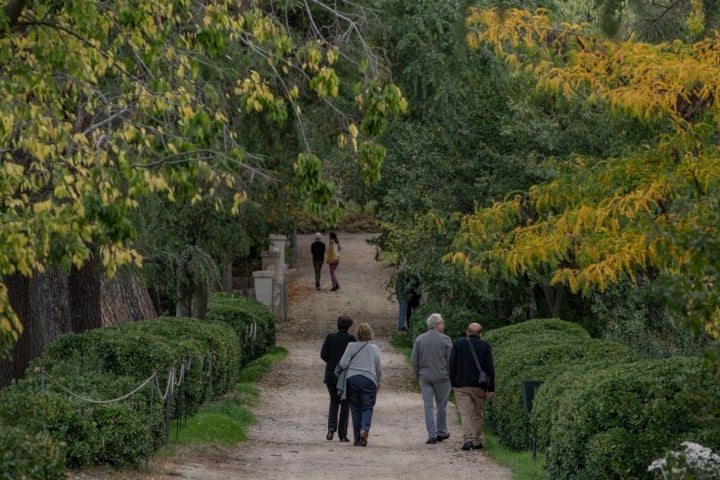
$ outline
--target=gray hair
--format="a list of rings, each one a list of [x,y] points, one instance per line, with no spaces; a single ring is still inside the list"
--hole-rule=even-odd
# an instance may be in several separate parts
[[[432,313],[434,314],[429,315],[426,321],[428,329],[433,329],[440,323],[444,323],[444,319],[442,318],[441,314],[437,313]]]

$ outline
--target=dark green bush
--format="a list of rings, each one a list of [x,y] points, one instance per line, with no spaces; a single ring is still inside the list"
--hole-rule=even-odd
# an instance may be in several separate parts
[[[68,394],[46,376],[44,389],[41,375],[32,371],[24,378],[0,391],[0,419],[7,424],[22,428],[36,436],[45,431],[55,442],[64,445],[63,451],[65,462],[70,467],[98,464],[117,465],[136,464],[160,446],[164,440],[164,417],[162,404],[156,402],[150,417],[149,399],[153,386],[149,385],[128,400],[115,403],[91,403]],[[106,400],[116,398],[139,386],[131,379],[85,371],[77,371],[74,376],[66,364],[62,372],[54,372],[59,376],[55,380],[85,398]],[[154,393],[156,399],[160,396]]]
[[[576,368],[556,377],[547,379],[535,398],[532,416],[540,446],[544,449],[549,478],[556,480],[601,480],[653,478],[646,468],[653,460],[684,441],[695,441],[716,450],[720,447],[720,388],[707,366],[700,359],[674,357],[670,359],[621,362],[611,365],[606,363]]]
[[[572,324],[558,321],[541,320],[525,322],[529,325],[512,325],[488,333],[485,338],[492,344],[496,373],[496,396],[486,407],[486,427],[499,437],[502,443],[514,449],[521,450],[528,447],[530,435],[528,419],[524,412],[524,406],[522,398],[522,381],[544,381],[549,378],[553,378],[574,366],[609,358],[617,360],[636,358],[636,354],[630,348],[617,343],[591,339]],[[506,329],[512,331],[514,335],[507,335]],[[499,347],[494,343],[500,338]]]
[[[173,393],[169,406],[172,417],[193,415],[202,403],[210,397],[228,392],[239,376],[240,347],[233,329],[225,323],[178,318],[161,318],[63,336],[46,347],[44,355],[35,361],[24,379],[5,388],[0,394],[0,418],[12,425],[21,426],[33,434],[46,430],[52,438],[65,444],[66,463],[72,467],[97,464],[117,465],[136,464],[159,447],[165,440],[165,406],[161,397],[168,391]],[[68,394],[50,379],[87,400],[109,400],[125,396],[151,377],[156,372],[157,379],[126,399],[116,403],[92,403]],[[175,367],[174,389],[168,389],[168,370]],[[46,374],[35,371],[41,366]]]
[[[468,325],[473,322],[478,323],[481,319],[478,313],[464,307],[458,306],[443,306],[429,302],[414,309],[410,325],[410,331],[412,339],[427,331],[426,318],[433,313],[440,313],[445,321],[445,326],[444,333],[453,339],[465,337]]]
[[[240,343],[242,352],[242,365],[246,364],[262,355],[275,345],[276,338],[275,321],[272,312],[263,304],[252,298],[229,293],[217,292],[212,295],[208,304],[207,320],[219,321],[230,325],[235,332]]]
[[[66,479],[64,458],[58,444],[46,436],[38,435],[34,436],[19,428],[6,426],[0,422],[0,476],[0,480],[62,480]]]

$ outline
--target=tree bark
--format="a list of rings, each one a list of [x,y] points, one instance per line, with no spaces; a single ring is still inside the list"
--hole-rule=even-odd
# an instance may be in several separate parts
[[[101,307],[101,275],[100,266],[91,260],[85,263],[80,269],[72,268],[68,281],[69,304],[71,311],[71,327],[73,332],[80,333],[102,326]]]
[[[149,293],[137,276],[133,274],[117,276],[111,279],[106,279],[102,287],[101,314],[101,324],[106,326],[149,319],[157,317],[157,313]]]

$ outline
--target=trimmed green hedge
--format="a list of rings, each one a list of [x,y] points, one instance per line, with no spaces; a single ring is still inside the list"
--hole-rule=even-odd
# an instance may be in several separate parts
[[[207,320],[213,320],[229,324],[236,333],[242,349],[242,363],[246,364],[262,355],[275,345],[276,338],[275,321],[273,314],[265,305],[254,299],[229,293],[218,292],[212,295],[208,304]]]
[[[496,395],[486,408],[486,427],[499,437],[502,443],[514,449],[521,450],[528,447],[530,438],[529,421],[525,413],[522,397],[522,382],[531,380],[544,381],[562,374],[572,366],[593,362],[606,358],[613,358],[617,361],[638,358],[630,348],[617,343],[591,339],[583,329],[574,324],[557,320],[536,320],[501,328],[488,333],[483,336],[492,346],[496,372]]]
[[[538,449],[545,453],[548,478],[554,480],[608,480],[651,479],[653,475],[646,470],[653,460],[663,457],[668,450],[676,449],[684,441],[692,441],[715,450],[720,449],[720,388],[711,363],[698,358],[647,359],[622,344],[593,339],[578,325],[558,320],[534,320],[486,332],[485,339],[492,345],[496,371],[496,395],[486,408],[486,426],[506,445],[519,450],[529,448],[530,424]],[[530,419],[524,414],[521,383],[530,379],[543,382],[535,394]]]
[[[720,388],[708,366],[701,359],[676,357],[668,359],[648,359],[632,362],[603,363],[575,368],[562,375],[548,380],[538,392],[534,404],[532,415],[539,446],[544,449],[549,478],[561,480],[653,479],[647,468],[653,460],[663,456],[667,450],[675,449],[684,441],[693,441],[717,451],[720,447]]]
[[[0,480],[66,480],[64,459],[57,446],[46,437],[41,435],[33,436],[19,428],[5,426],[0,422]]]
[[[161,397],[171,390],[170,417],[193,415],[204,401],[229,392],[238,380],[240,368],[251,358],[266,352],[275,342],[274,320],[271,312],[259,302],[234,295],[222,296],[208,308],[214,320],[166,317],[93,330],[80,334],[68,334],[46,346],[43,356],[35,360],[23,378],[0,391],[0,420],[10,429],[20,428],[31,436],[46,431],[48,448],[55,448],[66,465],[73,468],[89,465],[135,465],[162,446],[166,439],[166,406]],[[0,473],[15,468],[16,458],[10,453],[0,457]],[[174,388],[168,389],[168,372],[172,366],[176,372]],[[253,338],[243,332],[242,327],[255,323]],[[37,469],[52,469],[53,462],[38,461]],[[243,351],[238,332],[252,341]],[[107,400],[129,397],[117,402],[95,403],[84,399]],[[138,389],[155,372],[158,379]],[[177,386],[182,371],[182,386]],[[45,478],[57,478],[49,474]]]

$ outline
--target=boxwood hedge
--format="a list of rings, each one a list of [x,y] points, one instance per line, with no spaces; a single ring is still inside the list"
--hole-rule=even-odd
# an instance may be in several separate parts
[[[486,424],[488,429],[498,436],[505,445],[520,450],[528,446],[530,435],[529,420],[525,413],[522,395],[522,382],[533,380],[542,382],[564,372],[573,365],[583,364],[610,357],[618,360],[638,357],[630,348],[617,343],[591,339],[581,327],[556,320],[535,320],[522,325],[513,325],[489,332],[484,337],[492,345],[496,371],[496,395],[486,408]]]
[[[23,378],[0,391],[0,420],[8,432],[26,431],[24,438],[35,438],[43,432],[47,434],[37,448],[48,448],[59,453],[60,463],[48,456],[46,460],[39,460],[35,470],[46,469],[49,473],[42,477],[18,476],[12,478],[53,478],[54,465],[64,463],[70,467],[101,464],[114,465],[135,465],[162,446],[166,438],[166,413],[176,417],[182,407],[183,416],[192,415],[205,400],[224,394],[235,385],[243,362],[265,352],[275,343],[274,319],[271,312],[261,303],[238,296],[218,296],[209,309],[214,320],[200,320],[185,318],[160,318],[63,336],[46,346],[43,356],[33,362]],[[30,441],[19,440],[10,447],[14,451],[0,456],[0,472],[11,471],[18,463],[14,452],[30,447]],[[173,394],[167,410],[162,398],[170,390]],[[168,373],[173,366],[176,373],[173,384],[168,383]],[[242,326],[254,325],[252,340]],[[244,352],[238,337],[250,340]],[[107,401],[122,397],[121,401],[98,403],[87,399]],[[4,434],[0,432],[0,442],[8,442]],[[182,386],[177,385],[183,371]]]
[[[548,474],[551,479],[593,480],[634,479],[653,478],[646,468],[656,458],[662,457],[666,451],[676,448],[684,441],[693,441],[717,450],[720,446],[720,388],[708,366],[698,358],[647,359],[631,362],[600,363],[570,370],[564,374],[548,380],[538,392],[534,403],[532,416],[540,446],[545,450]]]

